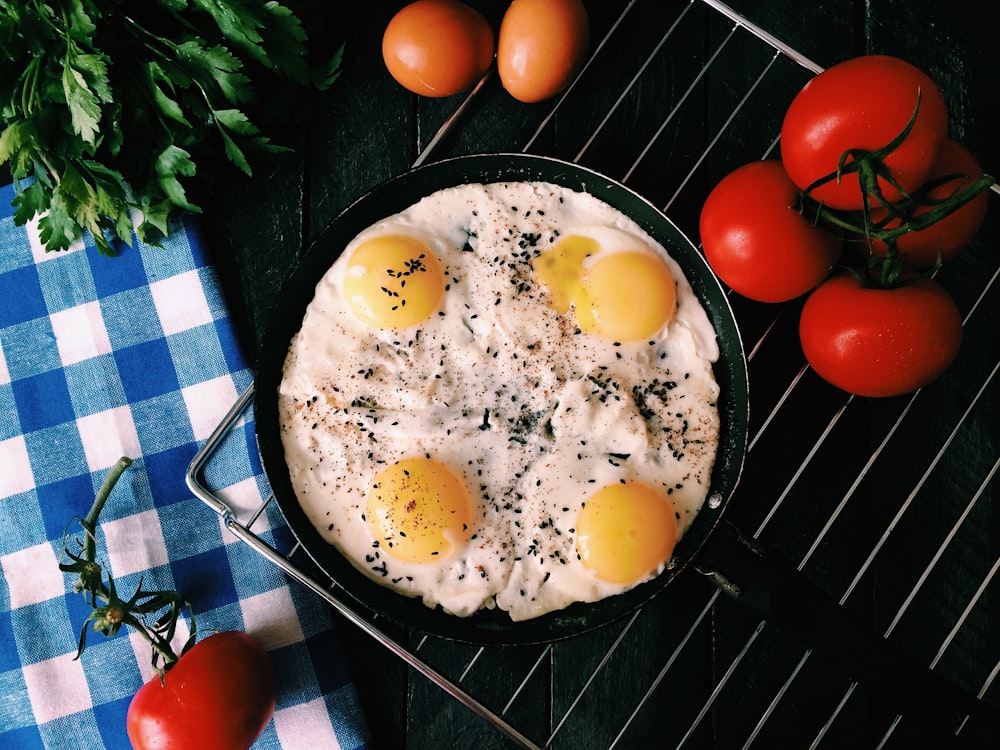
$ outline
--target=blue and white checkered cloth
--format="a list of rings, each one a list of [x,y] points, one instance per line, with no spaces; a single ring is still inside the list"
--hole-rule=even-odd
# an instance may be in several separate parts
[[[45,254],[35,226],[16,227],[9,206],[15,190],[0,187],[0,568],[0,749],[30,750],[34,748],[129,749],[125,718],[131,696],[152,676],[150,648],[137,636],[91,634],[81,659],[74,659],[79,631],[89,611],[84,596],[73,591],[73,577],[59,570],[63,536],[73,519],[85,516],[110,467],[123,455],[133,459],[102,512],[98,529],[98,559],[127,596],[142,577],[144,589],[176,589],[192,604],[199,631],[241,630],[257,636],[269,650],[278,681],[277,711],[255,748],[363,748],[369,737],[328,606],[228,532],[217,514],[191,495],[185,484],[186,466],[252,378],[232,331],[214,273],[198,243],[197,225],[186,221],[159,249],[137,242],[114,258],[100,256],[90,242],[80,242],[69,251]],[[245,417],[234,428],[211,463],[206,482],[241,514],[258,509],[268,490],[255,449],[251,420]],[[269,508],[251,528],[274,546],[287,549],[291,537],[279,513]],[[187,636],[185,621],[178,642]]]

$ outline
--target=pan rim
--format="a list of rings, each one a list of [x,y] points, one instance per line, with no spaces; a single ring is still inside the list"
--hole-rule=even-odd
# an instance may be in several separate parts
[[[481,645],[521,645],[552,642],[579,635],[629,615],[668,586],[675,577],[690,566],[715,529],[740,478],[746,451],[749,416],[748,373],[742,341],[727,295],[701,253],[668,216],[640,194],[620,182],[587,167],[553,157],[517,153],[499,152],[456,156],[416,166],[383,181],[356,199],[331,221],[300,256],[283,283],[256,357],[254,398],[255,436],[265,474],[289,529],[313,563],[365,609],[403,627],[442,638]],[[579,603],[532,620],[513,622],[505,612],[485,610],[465,619],[428,607],[418,598],[409,598],[369,580],[321,536],[305,515],[291,487],[280,439],[277,409],[277,390],[290,337],[297,331],[317,281],[352,237],[378,220],[404,209],[422,196],[454,184],[541,180],[592,194],[629,216],[663,245],[680,266],[710,318],[720,343],[720,356],[713,369],[720,384],[720,440],[708,498],[686,534],[680,540],[668,571],[624,593],[595,603]]]

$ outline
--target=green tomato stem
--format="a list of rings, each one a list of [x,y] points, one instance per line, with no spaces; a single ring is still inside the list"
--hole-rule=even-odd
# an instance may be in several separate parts
[[[130,627],[138,633],[153,649],[163,660],[165,668],[166,667],[176,662],[178,658],[166,640],[150,632],[148,628],[137,618],[129,612],[125,612],[122,622]]]
[[[122,601],[116,592],[113,582],[109,580],[111,584],[110,588],[106,587],[101,580],[86,587],[95,603],[99,601],[108,607],[120,610],[120,624],[126,625],[137,632],[163,661],[165,667],[175,663],[178,659],[167,638],[148,626],[132,611],[134,603],[139,599],[141,592],[137,591],[135,598],[129,602]],[[96,530],[99,517],[114,487],[124,472],[132,463],[132,459],[122,456],[112,467],[97,493],[93,503],[85,518],[79,521],[85,532],[84,551],[83,559],[90,563],[95,563],[96,553]],[[170,608],[174,618],[167,633],[173,633],[173,627],[179,608],[176,603]],[[178,602],[181,597],[170,592]]]
[[[856,169],[865,199],[859,223],[856,212],[845,212],[831,209],[808,198],[808,192],[800,196],[800,210],[815,224],[837,229],[864,239],[870,251],[864,274],[855,274],[862,284],[882,288],[891,288],[902,284],[902,267],[896,241],[907,233],[926,229],[963,206],[994,185],[996,179],[985,173],[941,199],[934,199],[924,190],[904,197],[898,204],[892,204],[885,200],[878,188],[878,165],[871,163],[871,154],[857,154],[859,164]],[[872,197],[886,212],[886,217],[872,221],[870,201]],[[875,240],[886,245],[885,254],[877,255],[871,250]],[[914,279],[933,274],[940,265],[940,256],[936,265]],[[963,175],[948,175],[937,182],[942,185]],[[927,208],[919,213],[917,208]],[[887,226],[895,220],[895,226]]]
[[[93,504],[87,515],[81,522],[86,532],[85,539],[85,559],[89,562],[94,562],[96,555],[96,527],[99,516],[113,488],[124,472],[131,465],[132,461],[129,457],[121,457],[112,467],[97,493]]]

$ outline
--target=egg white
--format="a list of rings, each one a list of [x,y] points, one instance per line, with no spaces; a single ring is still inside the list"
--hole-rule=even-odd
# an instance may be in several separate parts
[[[575,515],[588,495],[603,485],[634,478],[665,489],[676,509],[679,537],[688,528],[706,496],[718,439],[718,388],[711,370],[719,352],[712,325],[674,259],[633,221],[593,196],[547,183],[515,182],[460,186],[439,191],[358,234],[319,283],[300,330],[289,346],[279,398],[286,463],[300,504],[317,529],[360,570],[378,582],[459,616],[498,605],[517,621],[537,616],[577,601],[595,601],[633,586],[603,583],[577,559],[574,537]],[[647,341],[620,343],[577,329],[571,317],[548,306],[546,290],[532,280],[531,259],[569,233],[592,237],[602,249],[587,262],[624,249],[644,248],[664,259],[677,285],[677,310],[672,319]],[[364,517],[367,491],[376,472],[400,458],[427,454],[448,464],[464,478],[476,506],[470,544],[458,553],[434,563],[406,563],[375,547]],[[444,265],[447,288],[440,308],[422,323],[400,331],[370,328],[356,318],[343,298],[345,266],[353,248],[370,237],[400,233],[422,239]]]

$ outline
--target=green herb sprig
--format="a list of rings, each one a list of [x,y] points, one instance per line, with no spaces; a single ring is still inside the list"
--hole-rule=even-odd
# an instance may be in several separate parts
[[[40,236],[46,250],[65,250],[87,230],[102,253],[114,255],[114,239],[131,244],[133,228],[141,241],[154,244],[170,233],[171,219],[185,211],[200,212],[187,193],[200,164],[221,151],[242,173],[252,174],[248,153],[287,151],[264,135],[247,113],[257,94],[255,83],[265,76],[320,90],[328,89],[339,74],[342,48],[335,50],[320,63],[312,64],[307,47],[308,37],[297,14],[275,0],[149,0],[139,3],[122,0],[0,0],[0,162],[9,164],[16,186],[15,221],[22,226],[38,214]]]
[[[59,565],[60,571],[77,574],[73,589],[87,598],[92,610],[82,626],[79,636],[77,658],[83,654],[89,629],[109,637],[115,635],[124,626],[133,630],[143,637],[152,648],[152,666],[162,676],[179,658],[171,646],[180,616],[187,604],[177,592],[172,590],[143,591],[141,579],[132,596],[127,601],[120,597],[114,580],[97,561],[97,528],[99,517],[115,485],[132,462],[128,457],[122,457],[112,468],[97,494],[93,504],[86,517],[78,520],[83,536],[73,536],[67,531],[63,539],[62,561]],[[193,645],[197,632],[193,614],[190,618],[190,633],[181,654]],[[149,618],[156,616],[155,622],[148,622]]]

